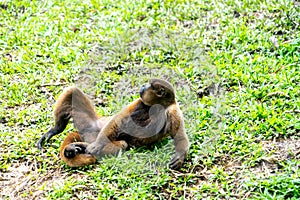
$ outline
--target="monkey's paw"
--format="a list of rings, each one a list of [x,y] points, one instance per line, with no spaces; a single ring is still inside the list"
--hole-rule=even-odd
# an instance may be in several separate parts
[[[170,162],[170,168],[173,169],[178,169],[182,166],[185,156],[184,154],[176,153],[172,158]]]
[[[96,142],[94,142],[90,144],[86,147],[86,153],[90,154],[94,156],[99,157],[101,156],[101,152],[103,147]]]

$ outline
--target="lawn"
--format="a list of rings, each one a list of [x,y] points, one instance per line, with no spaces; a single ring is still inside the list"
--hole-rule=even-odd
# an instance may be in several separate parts
[[[108,0],[100,1],[58,0],[36,1],[23,0],[15,1],[5,0],[0,2],[0,189],[0,199],[300,199],[300,3],[296,0],[265,1],[253,0],[159,1],[141,0],[114,1]],[[132,149],[116,157],[107,157],[88,167],[70,168],[59,157],[59,147],[67,132],[75,129],[71,123],[63,133],[54,137],[41,152],[35,147],[40,136],[54,125],[53,110],[57,98],[66,86],[77,85],[90,97],[100,115],[113,115],[138,96],[139,87],[153,77],[165,79],[174,84],[178,102],[184,115],[186,130],[191,143],[189,154],[180,170],[170,170],[168,163],[174,151],[172,140],[168,139],[147,148]]]

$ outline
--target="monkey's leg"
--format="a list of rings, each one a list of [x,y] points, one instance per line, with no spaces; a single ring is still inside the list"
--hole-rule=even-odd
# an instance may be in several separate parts
[[[41,149],[44,141],[48,142],[53,136],[58,134],[62,132],[66,127],[68,123],[70,118],[73,117],[75,126],[81,134],[88,132],[94,132],[93,134],[99,133],[99,127],[97,121],[98,118],[95,111],[93,106],[88,98],[83,94],[81,90],[75,87],[67,87],[59,97],[57,101],[55,111],[54,109],[55,124],[54,128],[52,128],[46,133],[41,137],[37,144],[37,148]],[[84,141],[84,136],[83,139]]]
[[[37,147],[38,149],[42,149],[42,146],[45,140],[47,142],[54,136],[62,132],[66,127],[68,123],[71,116],[69,112],[64,112],[66,113],[59,113],[59,114],[55,116],[55,127],[51,128],[48,132],[42,135],[42,136],[37,143]]]
[[[63,92],[59,97],[56,103],[56,106],[54,111],[55,125],[55,126],[48,131],[48,132],[43,135],[37,143],[37,145],[38,149],[42,149],[42,146],[45,140],[46,140],[47,143],[53,136],[58,134],[62,132],[66,127],[72,115],[72,94],[74,89],[75,88],[71,87],[70,88],[66,88]]]
[[[72,99],[71,103],[72,107],[72,116],[75,128],[76,128],[81,137],[84,142],[91,143],[95,141],[99,133],[104,125],[103,119],[98,117],[94,107],[90,100],[82,91],[77,88],[71,88],[73,89],[72,94]]]

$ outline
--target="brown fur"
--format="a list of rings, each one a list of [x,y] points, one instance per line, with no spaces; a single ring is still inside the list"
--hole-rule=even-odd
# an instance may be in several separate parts
[[[93,156],[89,154],[81,153],[77,153],[74,157],[70,158],[67,158],[64,153],[66,149],[74,149],[75,146],[82,145],[86,147],[89,144],[84,142],[83,141],[80,136],[77,132],[70,132],[63,142],[61,146],[60,152],[60,156],[67,164],[68,165],[74,167],[79,167],[88,165],[96,162],[96,158]]]
[[[44,140],[48,141],[50,138],[64,130],[71,116],[74,122],[75,127],[78,131],[69,134],[62,144],[60,154],[61,158],[71,167],[76,167],[88,165],[96,162],[96,158],[100,158],[105,155],[114,155],[125,150],[129,147],[137,147],[154,143],[170,135],[174,140],[175,150],[175,154],[171,160],[170,168],[179,168],[182,164],[187,155],[189,147],[189,142],[184,127],[183,118],[181,112],[175,99],[175,93],[173,88],[168,82],[158,79],[151,79],[149,85],[141,87],[140,97],[131,103],[117,114],[112,117],[98,117],[93,106],[88,98],[76,87],[70,87],[64,90],[58,99],[54,113],[55,117],[55,127],[51,129],[41,137],[37,145],[41,150]]]

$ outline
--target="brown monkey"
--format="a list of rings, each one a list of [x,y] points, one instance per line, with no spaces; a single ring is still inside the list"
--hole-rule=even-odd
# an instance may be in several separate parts
[[[48,141],[53,136],[62,132],[65,128],[70,118],[72,117],[76,128],[78,132],[70,133],[64,141],[61,147],[60,156],[69,166],[74,167],[89,165],[105,155],[113,155],[132,147],[138,147],[154,143],[168,136],[173,137],[175,148],[175,154],[171,160],[170,167],[175,169],[180,167],[187,155],[189,147],[189,142],[185,131],[182,114],[175,99],[175,93],[173,88],[169,82],[158,79],[151,79],[149,84],[141,88],[140,93],[140,97],[127,106],[113,117],[98,117],[89,99],[76,87],[70,87],[64,90],[57,101],[55,112],[55,127],[51,129],[41,137],[37,144],[40,150],[44,141]]]

